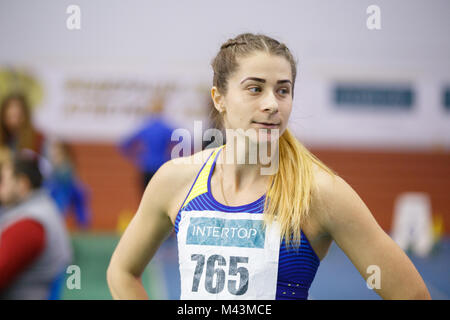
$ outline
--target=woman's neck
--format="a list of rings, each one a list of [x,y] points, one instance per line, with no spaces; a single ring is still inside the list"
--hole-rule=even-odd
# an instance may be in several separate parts
[[[246,144],[242,145],[236,144],[232,144],[226,143],[217,160],[217,164],[220,165],[225,179],[228,180],[228,184],[232,186],[235,192],[247,189],[260,183],[267,184],[271,177],[276,171],[272,168],[274,164],[278,165],[278,149],[272,150],[269,145],[266,151],[262,146]]]

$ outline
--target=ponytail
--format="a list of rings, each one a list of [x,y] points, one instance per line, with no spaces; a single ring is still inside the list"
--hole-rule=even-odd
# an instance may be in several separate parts
[[[271,186],[266,197],[264,217],[266,225],[276,220],[281,225],[281,235],[289,246],[290,242],[300,243],[301,237],[301,228],[309,216],[312,192],[315,184],[313,169],[314,163],[334,177],[337,175],[333,170],[329,168],[324,164],[298,141],[288,128],[279,139],[279,168],[276,174],[272,177]]]

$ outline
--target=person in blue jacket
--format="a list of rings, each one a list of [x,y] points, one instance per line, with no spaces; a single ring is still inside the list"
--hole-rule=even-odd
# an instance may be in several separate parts
[[[75,214],[77,223],[81,228],[85,229],[89,227],[91,218],[91,212],[88,203],[88,193],[86,188],[78,178],[75,171],[73,163],[72,154],[68,145],[61,141],[53,141],[49,146],[49,154],[52,170],[45,180],[44,185],[56,203],[61,213],[65,216],[71,212]]]
[[[141,128],[123,140],[119,145],[121,152],[132,161],[137,166],[141,173],[141,186],[143,191],[154,174],[159,168],[163,164],[170,159],[170,153],[173,144],[171,138],[173,129],[171,125],[163,118],[163,114],[165,99],[163,95],[156,97],[151,106],[151,115]]]

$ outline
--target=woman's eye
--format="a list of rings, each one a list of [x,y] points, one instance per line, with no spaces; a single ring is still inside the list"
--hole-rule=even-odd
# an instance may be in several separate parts
[[[285,88],[281,88],[280,90],[279,88],[279,92],[282,94],[289,94],[289,89]]]
[[[249,91],[253,93],[256,93],[261,91],[262,90],[258,87],[252,87],[248,88]]]

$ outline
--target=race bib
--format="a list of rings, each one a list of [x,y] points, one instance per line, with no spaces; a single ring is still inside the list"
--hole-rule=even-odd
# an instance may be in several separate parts
[[[262,214],[220,212],[216,211],[182,211],[177,238],[178,246],[181,282],[181,299],[275,299],[277,278],[280,241],[280,227],[275,223],[264,229]]]

